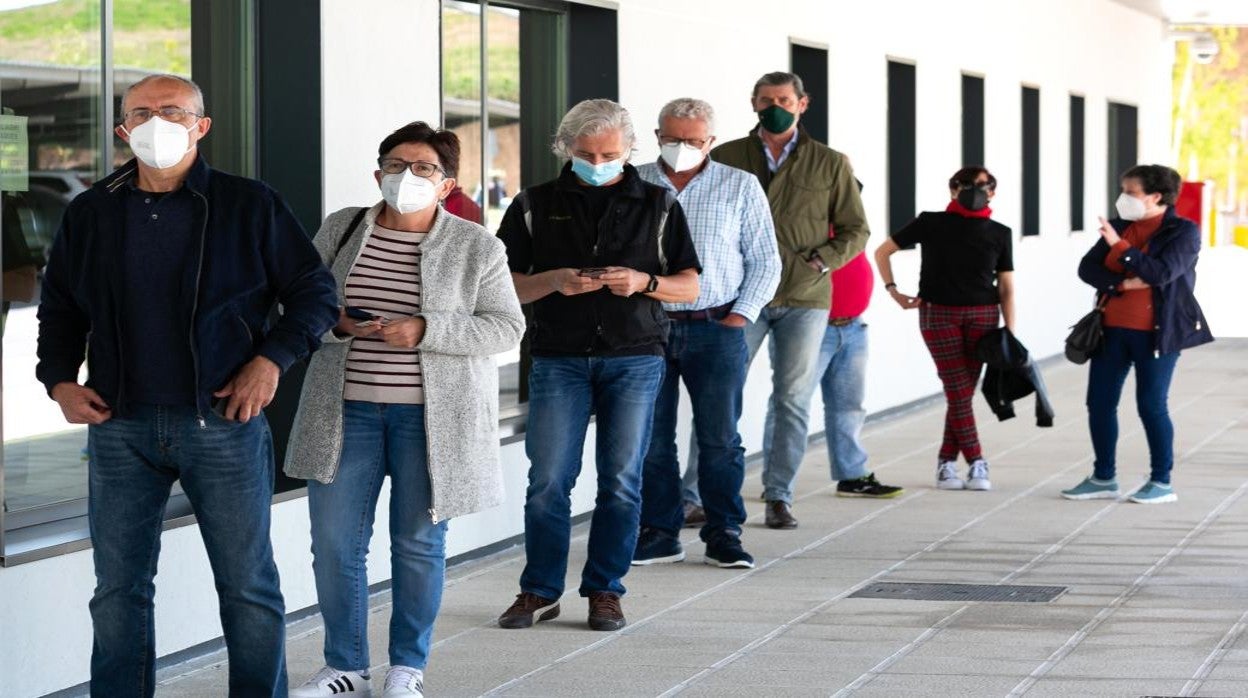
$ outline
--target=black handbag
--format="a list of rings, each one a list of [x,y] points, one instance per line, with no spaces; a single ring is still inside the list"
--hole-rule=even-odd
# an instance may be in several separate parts
[[[1086,363],[1091,357],[1099,351],[1103,343],[1103,308],[1109,296],[1104,296],[1094,309],[1081,318],[1071,327],[1071,331],[1065,340],[1065,355],[1068,360],[1076,364]]]

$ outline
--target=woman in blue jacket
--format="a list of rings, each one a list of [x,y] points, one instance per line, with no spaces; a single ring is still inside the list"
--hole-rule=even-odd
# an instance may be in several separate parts
[[[1118,498],[1119,488],[1115,478],[1115,454],[1118,431],[1117,409],[1126,375],[1133,366],[1136,374],[1136,401],[1150,451],[1150,481],[1128,497],[1131,502],[1151,504],[1176,501],[1169,477],[1173,464],[1173,427],[1166,402],[1171,379],[1181,350],[1214,340],[1194,295],[1195,269],[1201,242],[1197,224],[1176,215],[1173,208],[1179,192],[1180,178],[1175,170],[1161,165],[1139,165],[1128,170],[1121,178],[1122,191],[1115,205],[1120,216],[1110,221],[1101,219],[1100,238],[1079,264],[1079,277],[1097,290],[1098,301],[1104,303],[1104,343],[1091,359],[1086,403],[1095,458],[1093,475],[1061,494],[1068,499]]]

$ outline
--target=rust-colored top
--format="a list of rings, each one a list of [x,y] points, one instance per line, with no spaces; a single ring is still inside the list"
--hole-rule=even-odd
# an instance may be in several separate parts
[[[1155,330],[1155,322],[1153,302],[1153,292],[1151,288],[1134,290],[1124,291],[1120,295],[1110,298],[1104,308],[1104,326],[1138,330]],[[1158,215],[1151,218],[1135,221],[1124,230],[1119,241],[1110,251],[1105,260],[1105,266],[1111,271],[1121,273],[1126,270],[1121,262],[1123,254],[1132,247],[1147,253],[1148,242],[1160,227],[1164,219],[1164,215]],[[1135,277],[1129,271],[1127,277]]]

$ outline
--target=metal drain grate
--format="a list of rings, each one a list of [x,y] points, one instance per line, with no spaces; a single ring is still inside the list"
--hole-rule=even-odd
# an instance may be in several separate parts
[[[852,594],[848,598],[875,598],[905,600],[1041,603],[1050,602],[1066,591],[1067,587],[1060,586],[1007,585],[891,582],[878,582],[869,585]]]

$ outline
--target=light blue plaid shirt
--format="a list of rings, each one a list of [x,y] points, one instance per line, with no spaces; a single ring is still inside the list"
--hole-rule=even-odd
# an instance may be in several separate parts
[[[658,162],[640,165],[636,169],[645,181],[664,187],[675,194],[686,216],[696,251],[703,267],[699,297],[691,304],[663,304],[667,311],[701,310],[733,303],[732,311],[753,322],[761,311],[772,299],[780,281],[781,265],[769,203],[756,175],[708,159],[706,166],[678,193]]]

